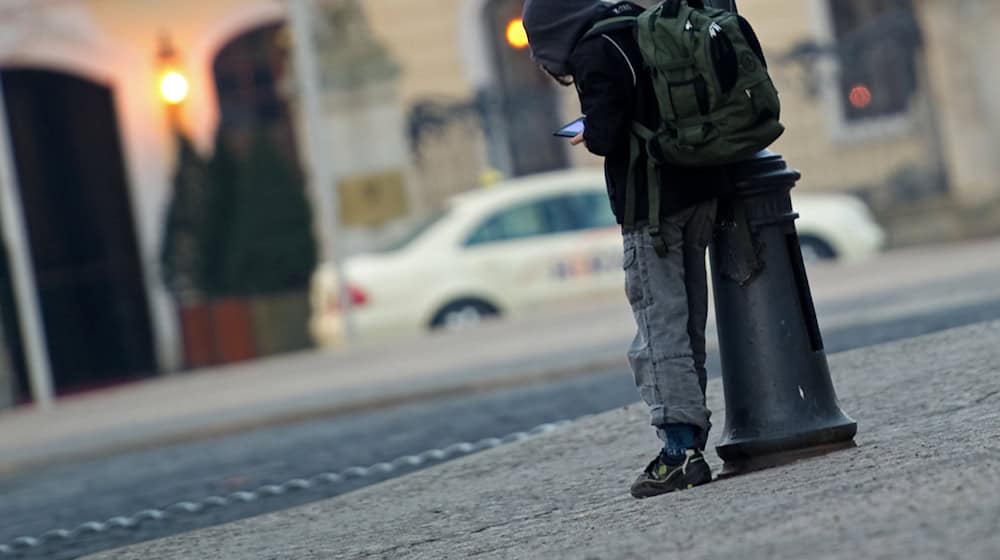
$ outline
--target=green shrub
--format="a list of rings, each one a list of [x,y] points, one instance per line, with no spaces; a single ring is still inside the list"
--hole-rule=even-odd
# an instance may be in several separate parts
[[[280,153],[269,135],[260,131],[254,135],[249,152],[249,157],[240,168],[238,188],[234,202],[232,223],[224,261],[224,276],[231,294],[262,294],[282,292],[306,287],[316,263],[317,247],[313,236],[311,210],[305,195],[303,178],[297,169]]]
[[[198,291],[202,266],[201,229],[205,219],[204,206],[208,176],[207,164],[198,154],[188,138],[178,134],[178,165],[172,181],[173,195],[167,211],[163,241],[161,248],[161,272],[165,283],[173,293],[188,293]]]
[[[266,294],[300,290],[308,286],[309,278],[316,264],[317,248],[312,229],[312,216],[301,173],[277,148],[271,136],[262,129],[253,134],[247,154],[242,157],[234,150],[228,133],[220,130],[216,137],[215,152],[210,161],[203,161],[186,138],[180,138],[178,164],[161,257],[165,281],[176,294],[189,290],[212,298]]]

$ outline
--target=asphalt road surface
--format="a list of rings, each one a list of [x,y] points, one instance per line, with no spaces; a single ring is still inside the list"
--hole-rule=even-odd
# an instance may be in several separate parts
[[[78,527],[81,523],[131,515],[145,509],[159,509],[186,500],[194,501],[326,472],[342,472],[353,466],[366,466],[462,442],[472,442],[530,429],[538,425],[606,411],[638,400],[624,362],[622,368],[576,378],[514,389],[435,400],[301,424],[261,430],[198,442],[39,470],[0,479],[0,544],[9,544],[19,536],[38,536],[52,529]],[[11,558],[68,558],[319,500],[415,470],[411,467],[380,474],[196,513],[173,515],[167,520],[147,522],[134,529],[115,529],[73,539],[56,548],[38,549]],[[826,325],[824,331],[827,352],[832,353],[992,319],[1000,318],[1000,300],[994,297],[983,301],[960,301],[943,308],[925,309],[900,307],[901,311]],[[870,306],[918,300],[928,294],[998,285],[1000,278],[977,275],[959,283],[926,284],[905,291],[883,292],[852,300],[847,306],[862,310]],[[715,376],[720,369],[716,352],[710,357],[709,370]],[[820,307],[820,317],[834,311]],[[843,302],[835,310],[844,312]]]

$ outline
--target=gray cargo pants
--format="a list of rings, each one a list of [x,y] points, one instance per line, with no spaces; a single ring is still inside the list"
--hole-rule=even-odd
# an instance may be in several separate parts
[[[707,280],[705,253],[713,234],[717,205],[714,200],[684,210],[664,220],[660,227],[668,248],[668,255],[662,259],[656,254],[647,226],[624,232],[624,262],[627,296],[637,324],[637,333],[627,356],[641,397],[650,408],[652,425],[658,428],[666,424],[689,424],[699,428],[698,445],[704,449],[710,427],[710,411],[706,408],[705,391],[707,381],[706,362]],[[663,429],[658,429],[658,435],[664,440]]]

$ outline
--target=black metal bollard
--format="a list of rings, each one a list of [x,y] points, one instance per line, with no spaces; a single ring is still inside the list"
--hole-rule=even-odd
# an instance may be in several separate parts
[[[721,201],[717,235],[710,252],[726,408],[726,424],[717,453],[726,463],[724,476],[768,467],[854,445],[857,424],[840,409],[830,374],[794,223],[798,216],[793,211],[789,194],[801,174],[789,168],[781,156],[766,149],[747,162],[733,166],[733,195]]]

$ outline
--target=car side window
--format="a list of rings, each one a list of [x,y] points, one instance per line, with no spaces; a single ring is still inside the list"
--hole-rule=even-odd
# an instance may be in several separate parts
[[[608,196],[603,192],[595,191],[569,196],[567,202],[578,229],[591,229],[611,227],[616,225],[616,220],[609,203]]]
[[[477,245],[558,233],[576,229],[573,216],[566,196],[560,196],[530,202],[497,212],[476,228],[466,242],[467,246]]]

